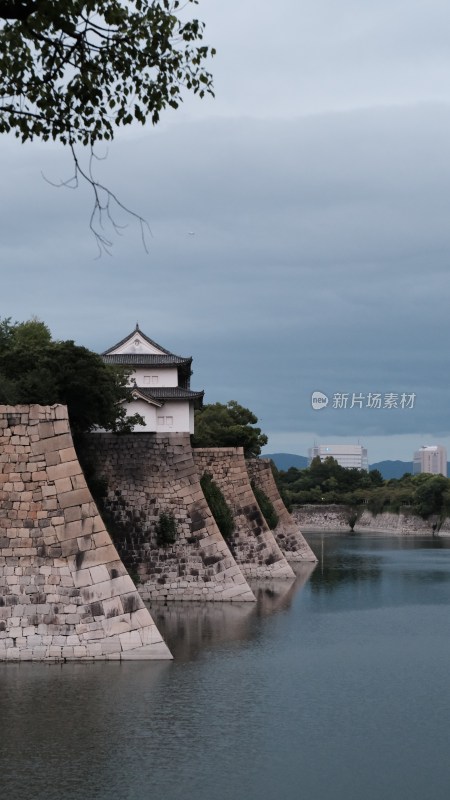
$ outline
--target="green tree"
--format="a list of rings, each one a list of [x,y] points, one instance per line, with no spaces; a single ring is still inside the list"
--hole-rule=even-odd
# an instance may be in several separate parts
[[[260,428],[255,426],[258,420],[254,413],[232,400],[225,405],[220,403],[208,404],[195,412],[195,434],[192,438],[193,447],[243,447],[245,457],[256,457],[261,453],[261,449],[268,441],[267,436],[261,432]]]
[[[28,322],[11,324],[10,320],[0,321],[0,403],[10,404],[31,403],[46,405],[57,403],[67,404],[72,430],[75,436],[99,426],[109,431],[124,432],[131,430],[133,426],[143,422],[140,416],[127,417],[123,403],[131,397],[131,390],[127,383],[128,375],[126,371],[104,363],[100,356],[83,347],[78,346],[72,341],[52,341],[47,325],[35,319]]]
[[[369,475],[372,486],[382,486],[384,482],[384,481],[383,477],[381,473],[378,469],[373,469],[375,470],[370,470]]]
[[[203,66],[211,51],[201,43],[204,25],[196,19],[186,20],[183,9],[194,0],[128,0],[0,0],[0,87],[0,133],[12,131],[23,141],[34,138],[59,140],[66,145],[91,145],[100,140],[112,140],[116,127],[127,125],[136,120],[143,124],[149,119],[155,124],[166,107],[178,108],[184,88],[202,96],[213,91],[211,76]]]
[[[214,481],[211,473],[205,471],[200,480],[200,484],[211,512],[218,527],[224,539],[229,542],[233,534],[235,527],[234,518],[222,492],[216,482]]]
[[[414,511],[425,519],[432,514],[440,514],[443,508],[444,503],[444,499],[448,490],[449,483],[448,479],[441,475],[427,475],[428,479],[421,482],[417,487],[414,498]]]
[[[158,522],[156,526],[156,539],[158,547],[167,547],[175,543],[177,535],[177,524],[173,513],[162,511],[159,516]]]
[[[0,133],[13,133],[22,140],[57,140],[70,149],[73,158],[74,172],[69,178],[55,185],[76,188],[81,180],[87,181],[93,192],[94,205],[90,219],[90,228],[96,239],[100,251],[108,251],[112,243],[107,230],[117,233],[118,226],[113,216],[114,206],[126,211],[139,221],[144,245],[145,219],[124,206],[111,190],[96,179],[93,169],[96,142],[113,140],[117,129],[135,122],[156,124],[167,107],[177,109],[186,90],[202,97],[213,92],[211,75],[205,65],[215,51],[203,44],[204,25],[196,18],[188,19],[187,7],[197,4],[198,0],[97,0],[0,0]],[[89,146],[87,159],[76,145]]]
[[[266,521],[269,528],[273,530],[278,526],[279,519],[275,509],[270,499],[262,489],[256,485],[254,481],[251,481],[251,486],[252,490],[261,512]]]

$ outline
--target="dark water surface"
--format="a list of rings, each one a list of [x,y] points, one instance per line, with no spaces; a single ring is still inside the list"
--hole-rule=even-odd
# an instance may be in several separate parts
[[[447,800],[450,795],[450,540],[330,535],[308,537],[321,561],[315,570],[304,569],[295,584],[259,584],[257,604],[180,605],[151,609],[176,658],[173,663],[78,664],[72,665],[9,664],[0,666],[0,783],[2,800],[139,800],[326,800]]]

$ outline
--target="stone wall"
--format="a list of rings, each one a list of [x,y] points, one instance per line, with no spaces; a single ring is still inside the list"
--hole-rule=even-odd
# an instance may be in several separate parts
[[[434,530],[439,527],[439,521],[437,516],[433,516],[426,520],[412,514],[386,512],[374,515],[366,509],[358,519],[354,527],[355,532],[374,532],[394,534],[409,535],[433,534]]]
[[[427,521],[418,516],[408,513],[398,513],[387,512],[374,515],[369,511],[359,509],[357,521],[354,526],[354,533],[379,533],[404,535],[409,534],[431,534],[438,532],[443,534],[450,529],[450,520],[445,520],[440,527],[438,517],[432,516]],[[293,515],[298,522],[305,531],[333,531],[350,532],[350,526],[348,521],[355,511],[351,506],[337,505],[304,505],[293,510]]]
[[[242,447],[237,448],[193,448],[194,460],[200,475],[206,472],[210,473],[222,492],[234,516],[235,530],[229,541],[230,548],[245,576],[257,578],[277,577],[288,578],[295,577],[293,571],[280,549],[260,510],[253,493],[248,475]]]
[[[117,436],[113,434],[97,433],[86,437],[80,448],[80,455],[87,474],[94,471],[96,478],[106,479],[107,491],[102,501],[103,514],[112,533],[120,554],[128,569],[139,576],[139,591],[143,599],[256,601],[253,594],[217,527],[202,492],[188,433],[172,434],[144,433]],[[158,544],[157,528],[162,513],[172,515],[176,525],[176,537],[174,543],[164,546]]]
[[[349,532],[350,526],[348,521],[353,511],[350,507],[339,505],[311,505],[313,504],[299,507],[293,509],[292,514],[293,517],[304,531],[324,531],[322,530]]]
[[[316,562],[317,559],[301,532],[299,525],[293,518],[286,508],[280,495],[272,473],[270,460],[256,458],[246,460],[247,470],[250,480],[265,493],[272,504],[278,517],[278,523],[273,532],[276,541],[288,561],[305,561]]]
[[[72,443],[66,407],[58,405],[50,407],[32,406],[0,406],[0,660],[52,660],[172,658],[111,541],[88,489]]]

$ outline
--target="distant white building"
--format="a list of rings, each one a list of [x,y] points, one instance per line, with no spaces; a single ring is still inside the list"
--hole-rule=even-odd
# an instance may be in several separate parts
[[[413,474],[427,473],[434,474],[440,474],[447,478],[447,456],[446,447],[439,445],[433,446],[423,446],[418,450],[414,452],[413,463]]]
[[[368,472],[369,468],[367,449],[360,445],[335,444],[315,445],[308,450],[308,467],[314,458],[319,456],[322,462],[328,457],[332,457],[342,466],[348,468],[357,468]]]
[[[194,433],[194,408],[202,404],[204,392],[190,390],[192,358],[175,355],[146,336],[136,324],[135,330],[101,355],[105,363],[119,365],[132,369],[131,382],[133,386],[132,401],[126,405],[127,416],[139,413],[145,420],[145,427],[137,426],[134,432],[158,432],[163,433],[174,432],[185,432]]]

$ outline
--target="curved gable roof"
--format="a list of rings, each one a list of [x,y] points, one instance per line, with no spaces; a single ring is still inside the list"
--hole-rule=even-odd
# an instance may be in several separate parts
[[[145,334],[140,329],[137,322],[135,329],[128,335],[111,347],[104,351],[101,355],[105,356],[114,354],[114,351],[124,346],[135,337],[137,333],[149,345],[157,350],[162,354],[185,360],[184,358],[173,353],[160,345]]]

